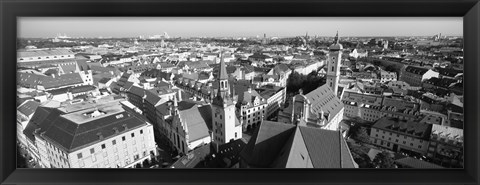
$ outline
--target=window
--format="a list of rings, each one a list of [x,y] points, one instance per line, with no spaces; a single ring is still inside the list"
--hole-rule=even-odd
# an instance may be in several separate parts
[[[125,136],[123,136],[122,139],[122,141],[125,141]]]
[[[103,149],[107,148],[106,147],[105,144],[102,144],[101,147]]]
[[[413,146],[413,143],[410,143],[410,146]]]
[[[134,133],[131,133],[131,136],[132,138],[135,137]]]
[[[143,134],[143,130],[140,130],[140,134]]]
[[[112,140],[112,145],[116,145],[116,140]]]
[[[235,138],[237,138],[237,132],[235,132]]]
[[[417,147],[420,149],[423,147],[420,145]]]
[[[83,153],[78,153],[77,156],[78,159],[81,159],[83,157],[82,154]]]

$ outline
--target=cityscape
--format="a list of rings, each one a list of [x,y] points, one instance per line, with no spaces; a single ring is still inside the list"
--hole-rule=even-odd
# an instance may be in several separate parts
[[[233,21],[238,27],[232,28],[228,19],[212,21],[192,19],[205,26],[196,32],[194,23],[188,24],[182,20],[155,23],[164,27],[164,31],[144,32],[126,29],[123,33],[117,32],[113,19],[106,18],[99,23],[86,19],[75,27],[62,26],[61,30],[47,26],[34,30],[29,29],[36,24],[54,24],[57,20],[52,18],[34,19],[19,23],[20,32],[17,42],[17,167],[22,168],[334,168],[419,168],[435,169],[464,167],[463,122],[463,40],[461,24],[456,33],[451,31],[451,20],[419,21],[408,20],[391,26],[384,22],[355,19],[321,24],[310,19],[290,28],[282,28],[284,32],[276,32],[279,25],[288,27],[289,22],[264,19],[256,20],[263,25],[249,31],[245,22]],[[394,29],[417,25],[422,29],[418,32],[388,35]],[[357,31],[344,25],[364,25]],[[135,26],[133,20],[123,24]],[[427,26],[433,33],[427,36]],[[146,24],[141,30],[150,28]],[[370,34],[362,33],[371,29]]]

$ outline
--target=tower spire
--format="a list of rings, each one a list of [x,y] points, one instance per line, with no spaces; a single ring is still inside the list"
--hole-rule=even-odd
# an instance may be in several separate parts
[[[337,29],[336,35],[334,41],[337,45],[339,42],[338,30]]]

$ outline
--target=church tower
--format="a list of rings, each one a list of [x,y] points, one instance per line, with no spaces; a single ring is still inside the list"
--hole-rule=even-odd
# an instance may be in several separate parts
[[[339,43],[338,30],[337,33],[335,37],[334,42],[329,48],[329,51],[327,59],[327,80],[326,82],[328,86],[332,89],[335,95],[338,95],[338,87],[340,75],[340,69],[342,52],[343,46]]]
[[[212,141],[215,147],[218,149],[218,146],[230,142],[231,139],[235,140],[242,137],[241,126],[240,127],[240,131],[237,127],[237,120],[235,112],[235,102],[230,93],[230,86],[228,81],[228,77],[224,60],[221,54],[219,74],[217,78],[218,82],[218,89],[216,97],[213,98],[212,103]]]

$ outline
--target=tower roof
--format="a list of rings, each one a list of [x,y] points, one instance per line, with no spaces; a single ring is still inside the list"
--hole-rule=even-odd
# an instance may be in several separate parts
[[[220,67],[219,76],[219,80],[227,80],[228,78],[227,72],[223,57],[223,53],[221,53],[220,60]]]
[[[339,41],[338,30],[334,39],[334,43],[329,47],[329,50],[333,51],[337,51],[343,49],[343,47],[339,42]]]

